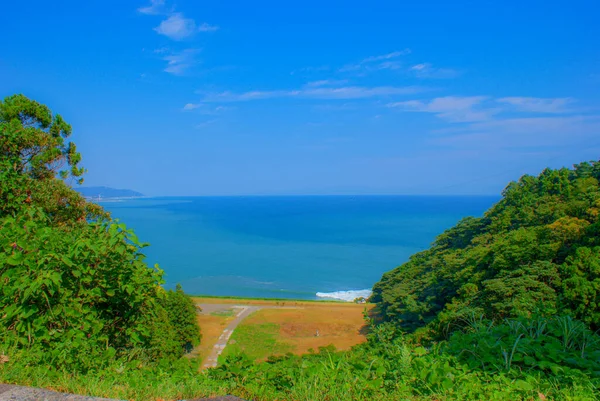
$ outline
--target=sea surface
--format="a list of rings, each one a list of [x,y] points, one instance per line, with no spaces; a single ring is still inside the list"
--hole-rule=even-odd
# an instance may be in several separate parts
[[[354,196],[299,196],[295,197],[188,197],[142,198],[101,202],[102,206],[135,231],[141,241],[151,243],[144,251],[150,265],[158,264],[166,273],[166,288],[172,288],[179,282],[189,294],[308,299],[333,298],[350,301],[359,296],[368,296],[372,287],[384,273],[407,261],[412,254],[427,249],[438,235],[465,216],[481,216],[499,197]]]

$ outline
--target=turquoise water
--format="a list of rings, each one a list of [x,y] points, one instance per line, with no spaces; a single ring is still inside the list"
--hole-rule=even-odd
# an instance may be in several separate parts
[[[172,288],[179,282],[187,293],[195,294],[312,299],[325,296],[351,300],[358,295],[367,295],[369,290],[382,274],[408,260],[409,256],[428,247],[436,236],[465,216],[479,216],[496,201],[498,197],[345,196],[300,197],[216,197],[150,198],[105,202],[101,204],[130,228],[134,229],[140,240],[152,244],[144,250],[150,264],[158,263],[166,274],[166,288]]]

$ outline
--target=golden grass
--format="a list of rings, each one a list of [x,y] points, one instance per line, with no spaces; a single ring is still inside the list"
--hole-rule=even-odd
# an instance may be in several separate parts
[[[311,349],[316,350],[320,347],[332,344],[339,350],[346,350],[353,346],[366,341],[364,330],[364,323],[363,312],[366,305],[344,304],[319,304],[306,306],[301,309],[263,309],[254,313],[239,325],[249,327],[269,323],[279,325],[279,335],[275,340],[293,345],[293,354],[305,354]]]
[[[279,328],[275,341],[282,343],[289,344],[292,352],[298,355],[308,353],[310,349],[316,350],[320,347],[332,344],[339,350],[346,350],[353,346],[366,341],[364,330],[365,324],[363,314],[365,308],[371,309],[373,305],[363,305],[351,303],[326,301],[318,302],[287,300],[269,300],[216,298],[194,297],[194,303],[262,306],[266,308],[256,312],[241,322],[237,329],[243,327],[246,332],[254,327],[258,330],[266,325],[273,324]],[[202,343],[198,350],[202,359],[207,356],[226,326],[234,318],[211,315],[199,315],[198,320],[203,334]],[[240,347],[248,349],[260,348],[260,344],[236,344]],[[261,336],[256,336],[256,341],[260,341]]]

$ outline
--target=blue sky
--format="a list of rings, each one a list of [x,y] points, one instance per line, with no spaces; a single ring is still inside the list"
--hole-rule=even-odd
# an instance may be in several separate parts
[[[593,1],[375,1],[305,1],[301,2],[208,0],[70,1],[33,1],[3,3],[0,23],[0,97],[20,92],[50,106],[74,126],[73,140],[83,153],[87,184],[136,189],[148,195],[383,194],[498,194],[508,182],[525,173],[536,174],[546,166],[559,167],[600,157],[600,26],[595,19],[600,13],[600,3]]]

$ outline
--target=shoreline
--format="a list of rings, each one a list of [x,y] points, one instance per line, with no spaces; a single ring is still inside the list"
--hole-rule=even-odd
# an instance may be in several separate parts
[[[312,299],[290,298],[282,298],[260,297],[227,296],[210,295],[202,294],[192,294],[186,293],[189,297],[194,298],[205,300],[215,299],[225,301],[223,300],[240,301],[253,301],[276,302],[292,302],[323,303],[346,304],[354,305],[359,304],[352,301],[346,301],[339,299]],[[367,302],[361,305],[371,305]]]

